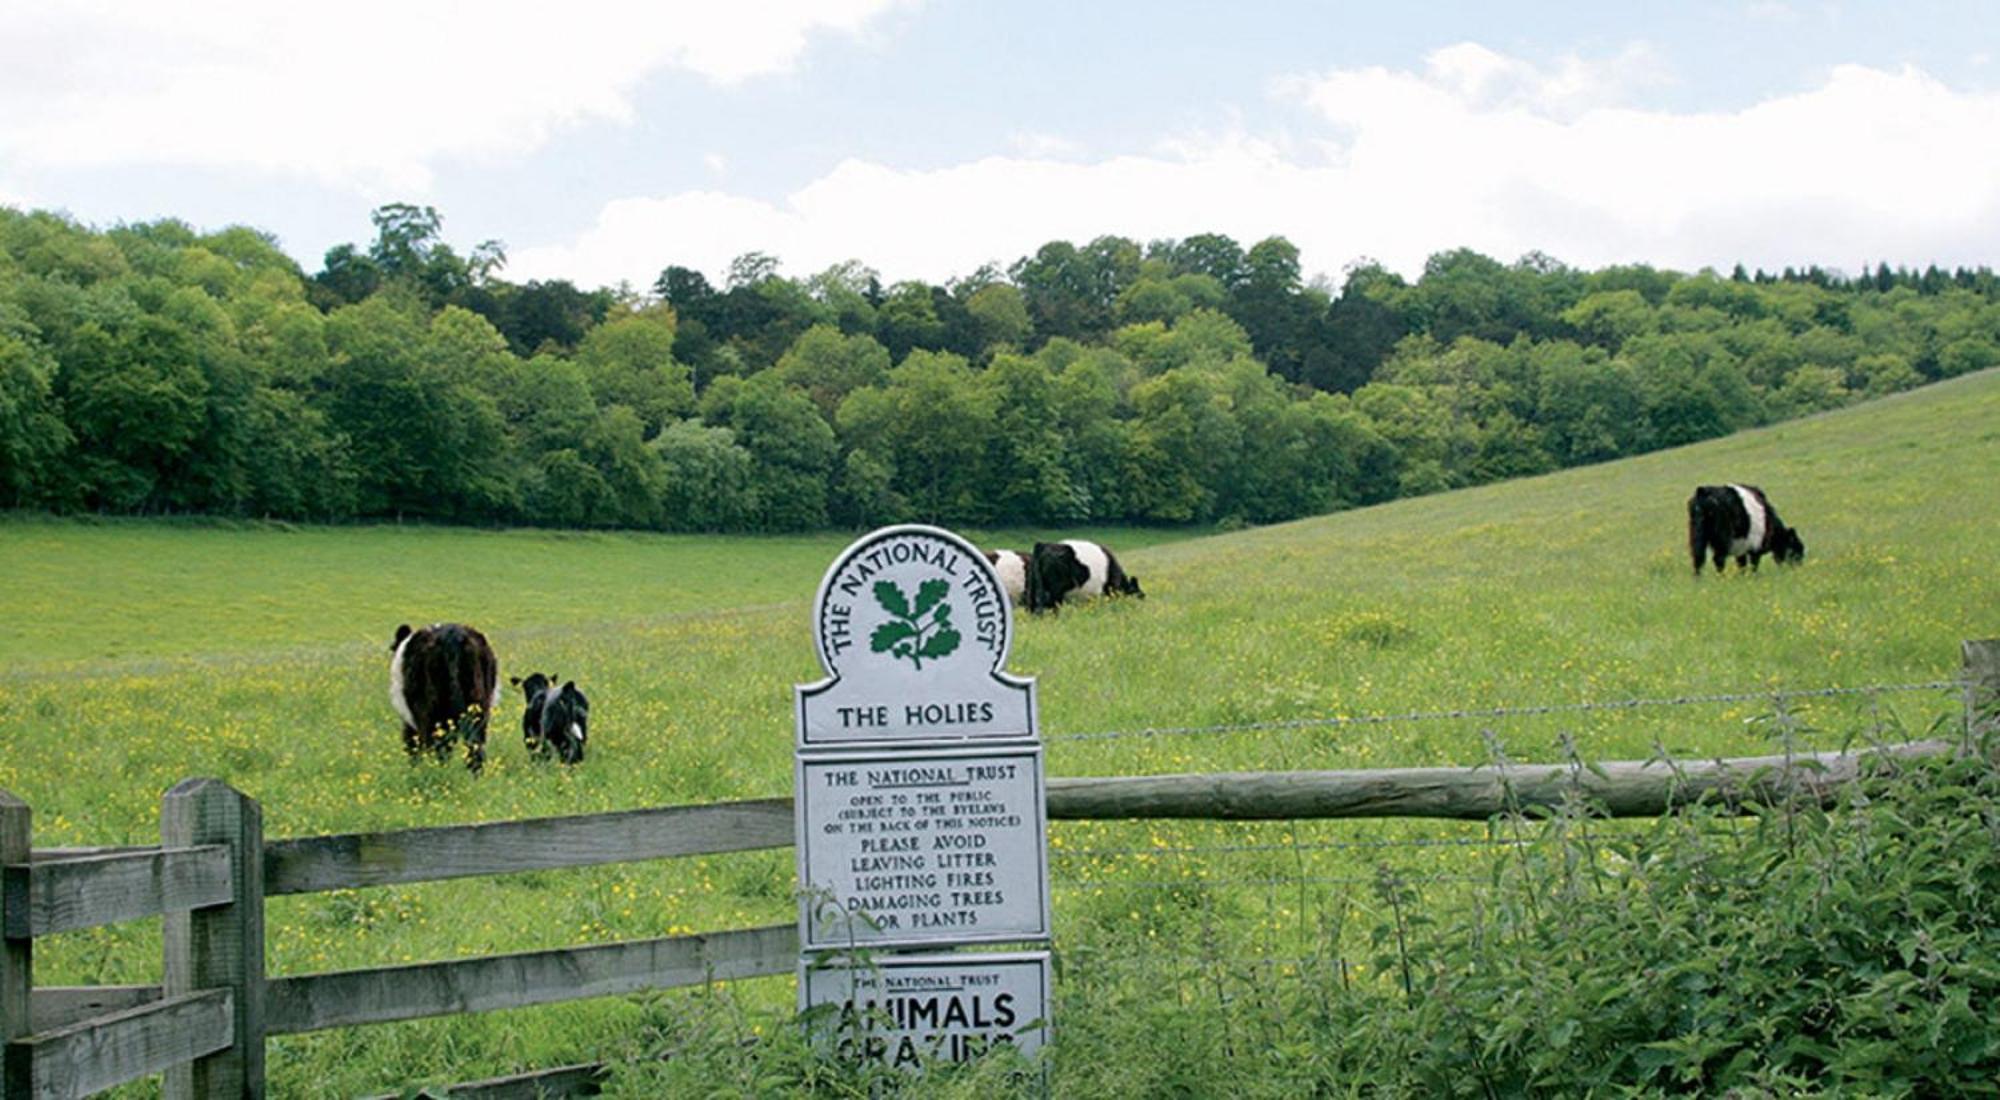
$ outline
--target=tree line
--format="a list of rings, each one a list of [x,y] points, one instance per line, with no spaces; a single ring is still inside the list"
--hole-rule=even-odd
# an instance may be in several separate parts
[[[564,280],[508,282],[498,241],[458,254],[432,208],[396,203],[374,211],[374,240],[334,247],[310,276],[265,234],[241,226],[203,234],[174,219],[95,230],[56,213],[0,209],[0,507],[138,514],[199,513],[325,521],[376,519],[698,531],[785,531],[903,521],[1036,526],[1079,522],[1262,523],[1635,454],[1818,411],[2000,363],[2000,283],[1990,269],[1680,273],[1636,264],[1583,272],[1536,253],[1508,265],[1465,248],[1433,255],[1414,282],[1365,260],[1349,267],[1339,285],[1303,276],[1296,248],[1279,236],[1244,247],[1226,236],[1047,243],[1032,255],[943,285],[883,279],[857,260],[793,279],[761,252],[738,258],[719,287],[689,267],[666,266],[653,286],[582,289]]]

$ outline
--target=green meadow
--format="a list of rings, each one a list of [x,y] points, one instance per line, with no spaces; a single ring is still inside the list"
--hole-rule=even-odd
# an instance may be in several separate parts
[[[1051,776],[1479,764],[1493,760],[1622,759],[1743,755],[1918,735],[1958,715],[1957,677],[1960,639],[2000,635],[2000,374],[1989,371],[1809,419],[1604,465],[1239,532],[1112,530],[963,532],[984,545],[1081,534],[1110,544],[1149,595],[1017,619],[1010,668],[1038,679]],[[32,805],[37,847],[156,842],[160,794],[185,776],[219,776],[262,802],[267,838],[472,822],[790,794],[793,684],[819,678],[807,610],[821,575],[851,535],[769,538],[13,518],[0,521],[0,786]],[[1170,960],[1298,960],[1353,952],[1374,910],[1367,881],[1386,872],[1427,888],[1426,904],[1450,905],[1454,882],[1483,868],[1485,827],[1407,823],[1139,823],[1058,823],[1053,829],[1059,1037],[1050,1070],[1059,1095],[1112,1094],[1142,1085],[1105,1074],[1106,1057],[1135,1057],[1101,1020],[1142,1000],[1205,1012]],[[268,974],[301,973],[785,922],[794,916],[792,854],[776,852],[273,899],[267,932]],[[637,1096],[658,1090],[661,1052],[738,1051],[785,1028],[792,1005],[789,978],[716,989],[341,1031],[272,1041],[272,1095],[352,1095],[603,1058],[624,1065],[611,1090]],[[396,625],[446,619],[478,624],[494,642],[505,677],[540,670],[577,679],[592,697],[591,757],[576,769],[533,765],[522,752],[515,694],[493,725],[486,775],[405,759],[386,693],[387,644]],[[1809,546],[1804,566],[1690,577],[1684,501],[1697,483],[1759,483]],[[151,921],[38,942],[39,985],[157,981],[158,924]],[[746,1070],[722,1094],[786,1091]]]

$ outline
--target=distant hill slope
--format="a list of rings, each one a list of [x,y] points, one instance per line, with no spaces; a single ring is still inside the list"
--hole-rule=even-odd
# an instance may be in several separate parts
[[[1957,675],[1959,639],[2000,634],[2000,373],[1986,372],[1843,410],[1636,458],[1144,550],[1127,561],[1152,598],[1085,627],[1031,622],[1021,649],[1023,664],[1047,673],[1053,725],[1127,726],[1224,724],[1329,714],[1380,713],[1845,684],[1918,682]],[[1758,574],[1692,577],[1684,505],[1694,485],[1732,481],[1759,484],[1808,544],[1808,562],[1791,570],[1767,560]],[[1071,719],[1054,680],[1125,684]]]

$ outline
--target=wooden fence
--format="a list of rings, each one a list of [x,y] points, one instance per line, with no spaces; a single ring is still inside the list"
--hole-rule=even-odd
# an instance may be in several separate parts
[[[83,1096],[162,1072],[167,1097],[261,1097],[266,1037],[432,1016],[534,1005],[794,971],[798,950],[795,924],[330,973],[268,976],[264,973],[264,898],[282,895],[784,847],[795,840],[791,800],[769,799],[496,823],[265,841],[258,804],[217,779],[190,779],[164,795],[158,847],[33,851],[30,807],[0,791],[0,1040],[4,1040],[4,1100]],[[1919,742],[1852,754],[1816,754],[1677,764],[1617,763],[1586,769],[1562,765],[1050,779],[1047,806],[1050,819],[1202,818],[1239,820],[1386,817],[1485,818],[1514,809],[1556,805],[1580,793],[1614,816],[1654,816],[1702,798],[1742,806],[1801,796],[1826,801],[1875,753],[1909,757],[1960,751],[2000,700],[2000,640],[1964,645],[1967,742]],[[34,987],[31,948],[38,937],[162,914],[165,966],[161,986]],[[599,1070],[584,1065],[487,1084],[464,1095],[571,1094],[592,1091]]]

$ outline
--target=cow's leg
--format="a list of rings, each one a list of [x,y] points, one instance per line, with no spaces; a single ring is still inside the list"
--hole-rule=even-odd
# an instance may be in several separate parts
[[[456,728],[454,723],[439,723],[432,728],[426,742],[434,760],[441,762],[448,758],[456,738]]]
[[[541,715],[537,704],[544,701],[539,696],[528,701],[523,717],[523,741],[525,749],[531,758],[541,756],[545,750],[546,743],[540,732]]]
[[[1762,552],[1754,552],[1749,555],[1749,565],[1752,572],[1757,571],[1762,556]]]
[[[470,771],[475,775],[479,774],[483,768],[484,760],[484,747],[487,731],[488,715],[485,706],[476,705],[468,714],[466,720],[469,725],[467,733],[467,764]]]
[[[402,732],[403,743],[407,754],[411,762],[415,763],[422,750],[422,739],[417,730],[405,722]]]
[[[484,716],[481,708],[472,707],[441,727],[436,747],[437,760],[445,762],[462,743],[469,768],[476,773],[483,764]]]

